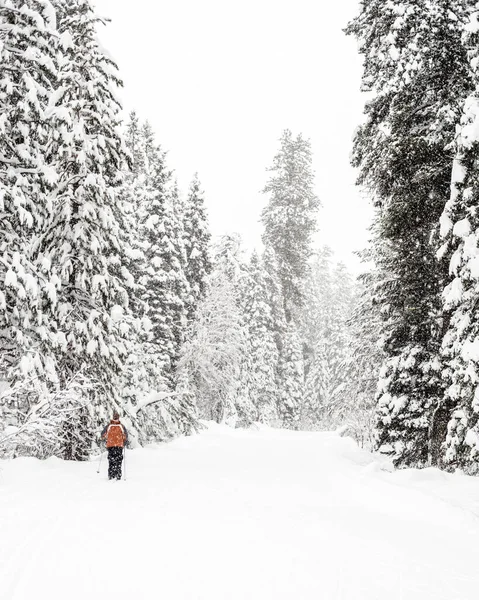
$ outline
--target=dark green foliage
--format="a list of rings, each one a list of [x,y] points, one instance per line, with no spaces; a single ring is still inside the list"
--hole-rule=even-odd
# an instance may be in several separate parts
[[[454,150],[452,146],[464,99],[472,88],[466,51],[462,42],[462,27],[467,15],[466,2],[411,1],[398,4],[367,0],[363,2],[360,16],[348,26],[347,32],[357,37],[365,60],[363,86],[374,94],[366,107],[366,121],[355,136],[353,164],[360,168],[359,183],[370,191],[377,208],[375,261],[380,274],[376,287],[376,301],[383,306],[385,359],[378,395],[378,447],[394,456],[396,463],[402,465],[423,465],[429,461],[430,428],[434,412],[445,394],[438,359],[447,316],[443,312],[441,294],[447,273],[447,263],[437,259],[439,219],[448,200]]]

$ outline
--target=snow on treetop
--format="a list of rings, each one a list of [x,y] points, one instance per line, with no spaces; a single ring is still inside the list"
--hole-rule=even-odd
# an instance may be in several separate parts
[[[4,281],[4,286],[7,287],[16,287],[18,282],[17,276],[14,270],[9,269],[6,273]]]
[[[471,14],[469,23],[465,26],[465,31],[472,34],[477,33],[479,30],[479,12],[475,12]]]
[[[479,280],[479,256],[475,256],[469,261],[468,266],[471,276],[472,277]]]
[[[463,294],[463,287],[461,279],[457,277],[444,289],[443,296],[446,307],[450,308],[457,305],[461,301]]]
[[[42,166],[42,172],[46,182],[53,185],[57,182],[59,177],[57,172],[53,166],[43,165]]]
[[[473,96],[469,96],[464,103],[464,115],[461,121],[463,126],[460,130],[459,143],[465,148],[470,148],[475,142],[479,141],[479,98]]]
[[[471,231],[471,226],[469,220],[465,218],[455,223],[453,230],[453,234],[457,237],[464,238],[468,236]]]
[[[462,250],[461,248],[458,248],[453,254],[450,261],[449,268],[449,272],[452,274],[457,275],[461,266],[462,262],[463,255]]]
[[[474,340],[466,340],[463,345],[461,352],[461,357],[466,361],[473,360],[471,361],[479,362],[479,338],[475,338]]]
[[[113,321],[116,322],[121,321],[124,315],[124,309],[120,305],[116,305],[111,308],[110,315]]]
[[[98,341],[95,339],[93,339],[89,341],[87,345],[87,354],[90,355],[94,354],[98,346]]]
[[[440,220],[440,233],[441,237],[445,237],[451,230],[453,226],[453,224],[451,220],[446,212],[445,212],[441,215]]]

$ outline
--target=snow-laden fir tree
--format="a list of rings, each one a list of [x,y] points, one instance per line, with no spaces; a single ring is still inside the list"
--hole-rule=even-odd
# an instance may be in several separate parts
[[[121,183],[125,157],[124,142],[119,128],[121,107],[117,99],[117,88],[121,84],[115,63],[104,53],[97,39],[97,26],[99,22],[88,0],[73,0],[67,3],[57,2],[59,64],[57,90],[50,103],[51,121],[54,132],[51,141],[50,160],[58,176],[51,198],[51,216],[36,244],[37,262],[47,266],[50,277],[49,295],[45,302],[57,324],[58,366],[61,388],[80,371],[92,381],[88,414],[80,413],[86,419],[81,435],[85,442],[85,455],[91,433],[119,402],[118,383],[129,348],[131,329],[127,289],[132,279],[125,266],[125,239],[121,234],[121,217],[118,202],[118,188]],[[74,435],[73,425],[67,425],[63,436],[67,447]],[[80,423],[81,419],[69,419],[68,423]]]
[[[319,203],[313,189],[314,177],[312,166],[311,142],[300,135],[294,137],[290,130],[285,130],[280,141],[280,149],[269,169],[271,176],[263,191],[268,196],[268,201],[262,213],[262,222],[264,226],[263,240],[265,247],[271,247],[275,252],[282,291],[284,310],[288,322],[292,319],[297,308],[302,304],[304,279],[307,273],[307,265],[310,254],[311,238],[316,228],[316,213]]]
[[[148,339],[151,323],[148,317],[148,307],[144,299],[146,289],[140,284],[146,265],[145,248],[141,227],[141,212],[148,198],[148,191],[145,182],[145,156],[141,126],[136,113],[132,112],[126,127],[125,142],[129,153],[128,166],[125,170],[123,183],[118,193],[118,206],[121,218],[121,233],[122,245],[125,250],[121,266],[126,267],[131,276],[131,281],[128,287],[129,305],[134,325],[130,347],[121,376],[120,384],[123,398],[128,414],[134,414],[140,442],[147,441],[157,441],[164,437],[165,432],[159,422],[156,403],[145,404],[147,399],[160,392],[165,392],[167,385],[161,369],[162,363],[155,355],[156,346],[152,346]]]
[[[2,82],[0,92],[2,112],[0,139],[4,177],[0,179],[4,232],[0,276],[4,283],[0,294],[2,327],[2,398],[0,402],[1,425],[14,426],[7,444],[16,451],[45,456],[60,452],[67,458],[82,458],[88,455],[90,435],[114,408],[125,407],[127,421],[143,440],[164,438],[194,429],[194,408],[189,402],[165,393],[165,364],[171,381],[172,355],[177,356],[186,323],[186,305],[189,295],[186,277],[174,277],[170,270],[176,259],[167,259],[172,245],[179,254],[184,235],[174,227],[180,222],[171,217],[173,196],[168,194],[167,218],[161,220],[160,231],[167,221],[172,231],[160,233],[167,284],[162,290],[167,322],[172,323],[174,347],[170,355],[150,332],[156,324],[149,319],[146,288],[138,284],[148,259],[153,259],[151,239],[140,240],[150,224],[148,213],[157,196],[154,164],[158,151],[133,114],[126,133],[130,155],[125,150],[120,129],[117,87],[121,84],[116,66],[98,44],[96,27],[100,22],[87,0],[26,2],[3,2],[1,9]],[[184,248],[180,258],[182,274],[186,265]]]
[[[129,306],[133,316],[137,319],[143,319],[146,315],[146,305],[144,299],[144,288],[139,284],[146,265],[145,248],[145,242],[142,236],[141,212],[146,203],[147,187],[145,183],[145,156],[141,126],[135,111],[130,113],[125,132],[125,143],[128,155],[123,174],[123,182],[118,192],[118,206],[122,243],[124,250],[121,267],[126,269],[130,277],[129,284],[127,289],[129,296]]]
[[[299,328],[294,321],[290,321],[287,325],[286,330],[282,338],[282,347],[278,365],[278,411],[283,423],[284,427],[290,429],[299,429],[301,425],[301,412],[305,394],[303,346]]]
[[[150,341],[155,346],[165,374],[172,384],[181,344],[183,332],[186,328],[186,305],[188,298],[188,285],[184,271],[183,250],[183,236],[180,223],[174,212],[170,193],[171,173],[166,166],[165,153],[156,144],[153,132],[149,124],[145,124],[142,131],[145,156],[145,184],[147,188],[145,203],[141,210],[141,227],[142,237],[145,241],[145,269],[140,283],[144,290],[144,299],[148,306],[148,315],[152,325],[150,332]]]
[[[281,351],[282,345],[282,337],[286,329],[286,320],[283,300],[281,283],[279,278],[277,257],[273,248],[266,246],[261,257],[264,270],[264,277],[267,290],[268,303],[271,309],[272,326],[274,334],[275,343],[279,351]]]
[[[290,130],[285,130],[280,140],[280,149],[270,169],[271,175],[263,191],[268,197],[268,201],[262,213],[262,222],[264,227],[263,238],[266,254],[274,258],[265,262],[270,271],[270,282],[275,288],[276,280],[279,284],[280,308],[274,305],[278,298],[274,292],[273,316],[279,327],[275,332],[279,356],[277,379],[279,389],[278,409],[285,426],[295,428],[299,425],[304,383],[301,379],[304,375],[304,366],[299,358],[303,351],[303,344],[300,334],[301,307],[304,301],[304,286],[308,273],[308,260],[310,256],[312,236],[316,229],[316,213],[319,203],[313,189],[314,179],[310,141],[299,135],[294,137]]]
[[[183,433],[188,433],[195,429],[195,410],[187,396],[171,394],[172,379],[169,360],[165,360],[165,352],[161,342],[156,339],[153,332],[156,313],[148,303],[147,286],[150,279],[144,276],[148,267],[146,255],[150,249],[151,232],[148,228],[151,204],[151,199],[157,195],[161,180],[156,180],[156,191],[152,186],[152,179],[149,167],[155,159],[155,151],[152,147],[153,135],[149,126],[142,127],[135,113],[131,113],[126,132],[126,144],[130,154],[130,171],[126,174],[120,197],[124,225],[125,247],[130,248],[126,258],[129,272],[133,275],[133,284],[130,288],[131,295],[129,304],[135,318],[135,337],[124,369],[121,383],[123,396],[127,401],[128,414],[134,415],[140,442],[162,441]],[[172,229],[179,232],[174,242],[180,253],[181,270],[185,270],[185,252],[182,248],[181,239],[183,235],[181,217],[177,212],[179,204],[179,193],[176,185],[170,186],[170,177],[165,169],[164,189],[166,195],[162,198],[168,206],[165,213],[171,221]],[[188,294],[184,277],[171,282],[172,292],[186,298]],[[173,336],[179,345],[184,336],[184,323],[178,320],[172,324]],[[158,149],[160,163],[164,168],[164,154]]]
[[[141,212],[147,201],[144,169],[145,163],[145,157],[142,145],[142,137],[140,124],[136,112],[131,112],[125,135],[125,145],[129,154],[123,177],[123,182],[117,194],[118,198],[117,202],[123,251],[121,268],[129,275],[129,284],[127,290],[129,294],[129,306],[133,316],[140,319],[146,315],[146,306],[143,299],[144,290],[139,283],[146,264],[141,225]]]
[[[130,179],[136,181],[141,179],[140,175],[145,173],[145,155],[143,143],[142,127],[138,116],[134,110],[129,115],[129,119],[127,124],[125,138],[126,145],[130,154],[129,159],[130,160],[129,169]]]
[[[0,403],[0,431],[5,426],[20,427],[37,401],[57,379],[49,317],[44,314],[41,298],[49,289],[44,267],[34,261],[34,242],[44,227],[51,207],[51,191],[56,179],[56,174],[49,164],[47,158],[52,136],[49,107],[56,86],[58,65],[55,50],[57,38],[55,12],[49,2],[22,1],[10,0],[1,3],[0,18],[0,192],[1,231],[0,252],[0,379],[4,381]]]
[[[279,354],[275,339],[275,332],[273,312],[268,283],[268,276],[261,257],[254,251],[249,262],[247,275],[241,279],[241,305],[247,332],[247,354],[244,374],[247,380],[247,387],[251,403],[256,407],[259,421],[267,423],[276,422],[278,417],[277,408],[278,393],[277,376]]]
[[[444,292],[445,307],[452,311],[443,345],[444,358],[447,366],[445,372],[448,386],[442,408],[441,433],[444,437],[447,429],[446,443],[438,449],[442,461],[450,467],[459,467],[477,475],[479,471],[479,328],[478,324],[479,284],[479,202],[478,165],[479,137],[478,133],[479,113],[479,73],[478,69],[479,13],[477,9],[472,14],[464,35],[464,42],[470,50],[469,55],[474,76],[475,90],[466,100],[455,146],[455,157],[452,178],[451,195],[441,219],[441,232],[445,239],[440,253],[450,257],[450,278]]]
[[[470,3],[462,0],[406,0],[398,3],[366,0],[361,3],[361,13],[349,26],[347,32],[358,38],[364,61],[363,89],[372,95],[366,106],[366,120],[356,134],[353,163],[360,169],[359,183],[369,188],[378,209],[376,224],[380,258],[377,266],[383,270],[377,292],[378,300],[385,308],[384,361],[378,395],[378,447],[394,457],[397,465],[425,465],[430,459],[430,433],[436,430],[432,422],[444,393],[438,357],[443,333],[443,311],[440,297],[446,271],[436,257],[439,218],[448,197],[453,154],[452,143],[464,100],[471,87],[470,70],[462,38],[462,32]]]
[[[186,221],[184,217],[185,208],[185,204],[184,200],[181,196],[177,180],[175,180],[169,191],[168,195],[170,212],[172,224],[173,240],[176,252],[178,269],[178,274],[172,285],[175,296],[179,299],[175,309],[175,317],[173,322],[174,332],[176,343],[176,355],[174,366],[176,366],[178,355],[182,345],[185,341],[188,324],[188,308],[191,297],[190,285],[187,277],[189,261],[187,247],[188,231],[185,231],[185,227]]]
[[[190,292],[190,297],[187,308],[189,323],[193,320],[199,301],[204,297],[206,289],[206,279],[211,270],[210,241],[211,236],[209,232],[204,196],[197,173],[192,180],[186,200],[183,205],[183,216],[184,237],[186,253],[186,277],[188,281]]]

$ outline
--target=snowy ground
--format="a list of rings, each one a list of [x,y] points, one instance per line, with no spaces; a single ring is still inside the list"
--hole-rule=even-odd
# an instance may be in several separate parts
[[[336,600],[477,600],[479,596],[479,479],[444,474],[435,470],[386,472],[374,457],[357,449],[352,441],[332,434],[310,434],[274,431],[234,431],[216,426],[202,434],[157,447],[130,451],[127,460],[127,481],[106,481],[105,463],[99,476],[96,463],[65,463],[56,459],[40,462],[30,458],[0,463],[0,599],[5,600],[102,600],[172,600],[295,599]]]

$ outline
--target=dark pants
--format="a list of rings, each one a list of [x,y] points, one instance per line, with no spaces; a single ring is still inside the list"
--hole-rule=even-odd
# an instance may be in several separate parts
[[[112,447],[108,449],[108,458],[109,464],[108,475],[109,479],[116,479],[120,480],[122,475],[123,447]]]

